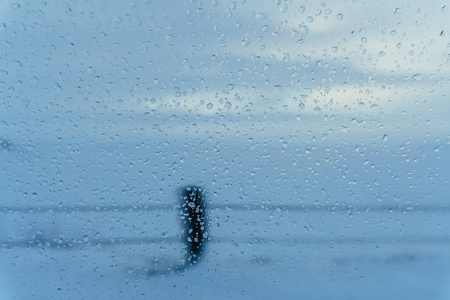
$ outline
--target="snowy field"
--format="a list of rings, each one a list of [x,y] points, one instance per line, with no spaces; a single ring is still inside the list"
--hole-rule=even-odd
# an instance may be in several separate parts
[[[29,2],[0,0],[0,247],[0,299],[450,299],[450,163],[449,46],[450,10],[445,1],[379,2],[345,1],[296,3],[292,1],[111,1]],[[209,235],[204,257],[198,265],[181,272],[169,271],[181,263],[183,250],[178,218],[176,189],[194,183],[206,188],[209,222]]]
[[[253,156],[226,164],[226,154],[220,156],[224,161],[218,165],[218,156],[211,155],[209,161],[189,164],[185,172],[162,171],[164,176],[152,176],[144,164],[138,162],[143,159],[158,160],[150,146],[140,154],[139,150],[101,148],[100,144],[91,144],[92,149],[84,144],[82,148],[43,145],[32,149],[39,157],[26,150],[11,150],[2,152],[5,204],[2,208],[1,250],[2,288],[4,299],[82,299],[215,298],[270,299],[274,297],[316,299],[380,299],[385,298],[408,299],[445,299],[450,296],[450,249],[448,193],[445,183],[433,185],[425,175],[431,170],[448,169],[449,154],[444,150],[439,153],[439,160],[434,157],[416,164],[414,170],[423,181],[413,193],[408,185],[396,184],[388,188],[391,181],[381,182],[372,194],[385,193],[382,199],[363,198],[366,182],[348,185],[349,178],[344,178],[330,168],[326,176],[337,181],[334,185],[313,185],[307,190],[295,187],[306,185],[291,178],[284,183],[285,189],[274,189],[263,180],[251,180],[258,175],[239,175],[244,184],[234,184],[235,177],[212,184],[208,174],[192,171],[201,167],[223,173],[225,164],[228,174],[239,174],[242,165],[253,165],[259,156]],[[184,178],[207,186],[210,227],[210,238],[204,259],[199,265],[180,274],[167,272],[168,266],[180,264],[182,249],[177,218],[175,188],[184,183]],[[290,164],[289,152],[277,155],[277,168],[289,175],[300,173],[304,169]],[[324,161],[320,150],[299,160],[298,165],[307,166],[309,161]],[[348,169],[349,177],[365,173],[366,165],[355,162]],[[260,171],[268,182],[276,182],[279,174],[268,166]],[[52,160],[55,155],[66,156],[75,151],[79,158],[59,161],[64,165],[56,166]],[[109,171],[108,167],[122,163],[127,176]],[[214,147],[205,143],[201,148],[190,150],[194,153]],[[113,153],[103,168],[99,163],[106,158],[104,153]],[[340,194],[332,186],[351,186]],[[393,161],[386,160],[393,170],[401,170]],[[119,153],[132,153],[133,157],[122,158]],[[396,201],[390,190],[403,197]],[[163,270],[161,274],[151,275],[153,269]],[[228,148],[228,157],[239,151]],[[353,157],[354,149],[345,156]],[[105,182],[100,189],[98,182]],[[164,183],[163,178],[172,178]]]

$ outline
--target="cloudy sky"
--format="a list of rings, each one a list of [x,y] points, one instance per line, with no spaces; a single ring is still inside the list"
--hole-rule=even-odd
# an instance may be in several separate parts
[[[443,1],[421,2],[335,1],[331,3],[279,1],[187,1],[179,3],[153,1],[107,2],[97,1],[93,3],[85,1],[16,3],[12,1],[1,1],[1,58],[2,135],[10,139],[18,138],[22,140],[55,139],[58,135],[102,137],[111,136],[146,138],[159,134],[169,137],[211,131],[218,137],[234,137],[237,132],[250,136],[294,134],[300,135],[310,130],[312,135],[335,134],[340,140],[339,132],[351,130],[351,137],[363,135],[370,131],[378,135],[399,129],[404,136],[424,135],[434,131],[443,140],[449,125],[446,117],[450,107],[447,103],[449,63],[448,5]]]
[[[450,141],[450,106],[448,102],[450,62],[449,8],[444,1],[421,2],[337,1],[330,2],[241,1],[134,1],[0,2],[0,96],[0,138],[25,153],[27,162],[29,174],[40,174],[49,160],[58,165],[55,153],[60,153],[66,165],[60,173],[75,167],[97,175],[91,182],[94,189],[101,184],[105,169],[92,167],[99,161],[106,161],[111,175],[122,165],[140,165],[139,177],[115,175],[108,181],[108,195],[114,195],[114,182],[121,180],[141,191],[155,185],[171,191],[183,180],[216,184],[218,190],[233,186],[227,198],[240,199],[242,190],[270,193],[274,186],[295,198],[294,191],[302,190],[306,199],[316,199],[325,185],[335,195],[344,189],[351,197],[381,199],[387,190],[391,198],[400,199],[398,188],[407,199],[419,190],[429,196],[428,183],[415,184],[423,177],[439,180],[439,196],[444,194],[446,177],[436,177],[442,170],[434,170]],[[152,161],[160,161],[159,171],[151,171]],[[306,186],[293,181],[312,177],[318,180],[306,180]],[[36,188],[48,194],[48,182]],[[403,179],[403,183],[391,185],[392,178]],[[339,170],[347,170],[354,177],[342,176]],[[275,183],[282,179],[291,183],[279,186]],[[59,173],[46,175],[49,183]],[[24,181],[34,186],[33,176]],[[26,189],[15,185],[20,194]],[[109,160],[112,152],[118,161]],[[360,158],[358,164],[346,164]],[[76,183],[69,189],[78,191]],[[98,145],[109,147],[100,151]]]

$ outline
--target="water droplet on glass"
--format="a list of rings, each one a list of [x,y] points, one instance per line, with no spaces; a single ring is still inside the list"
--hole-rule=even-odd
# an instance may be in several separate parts
[[[300,27],[300,31],[304,34],[308,34],[309,33],[309,29],[308,26],[304,25]]]
[[[241,42],[241,44],[245,47],[247,47],[251,42],[251,40],[247,38],[244,38]]]
[[[261,20],[262,19],[266,19],[267,17],[267,15],[263,13],[257,13],[256,16],[257,19]]]
[[[281,14],[282,13],[285,13],[288,9],[288,7],[285,3],[280,9]]]

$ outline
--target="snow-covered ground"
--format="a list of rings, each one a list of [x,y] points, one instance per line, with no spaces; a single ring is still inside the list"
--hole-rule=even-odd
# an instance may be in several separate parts
[[[77,159],[56,161],[63,164],[77,163],[78,168],[52,165],[54,155],[68,156],[76,147],[60,146],[59,153],[47,145],[34,149],[39,158],[27,150],[2,152],[4,203],[2,210],[1,249],[2,284],[6,299],[50,299],[191,298],[265,298],[358,299],[362,297],[369,299],[391,298],[402,299],[445,299],[449,296],[450,264],[449,208],[446,204],[447,187],[444,183],[432,186],[432,182],[446,181],[446,173],[439,173],[441,179],[431,180],[422,174],[445,167],[449,160],[447,150],[440,152],[440,159],[432,158],[413,168],[420,178],[414,194],[409,186],[382,181],[362,199],[367,182],[348,184],[349,178],[339,180],[331,167],[324,177],[318,175],[318,186],[308,185],[294,177],[275,185],[280,174],[271,169],[269,159],[260,170],[265,179],[253,180],[257,175],[239,174],[243,166],[252,165],[259,156],[250,156],[227,166],[229,177],[218,177],[219,182],[212,184],[208,172],[195,172],[200,167],[220,173],[226,172],[213,157],[188,168],[192,172],[168,172],[160,178],[151,175],[141,160],[158,161],[149,147],[140,158],[134,147],[124,146],[115,153],[132,153],[133,157],[124,158],[106,154],[115,152],[83,144]],[[200,182],[207,187],[210,219],[210,238],[204,260],[196,267],[179,274],[149,275],[153,269],[167,270],[168,266],[180,264],[182,250],[177,219],[175,188],[183,183],[183,177],[190,182]],[[277,168],[289,176],[301,173],[302,167],[294,170],[287,153],[276,155]],[[308,165],[308,161],[324,161],[320,150],[298,161],[299,166]],[[348,168],[348,174],[367,174],[364,163],[359,166],[356,160]],[[119,172],[127,172],[127,177],[113,172],[119,162],[125,167]],[[332,179],[343,187],[341,193],[326,181]],[[392,160],[387,160],[393,170],[403,170]],[[394,200],[388,185],[403,199]],[[193,152],[214,148],[206,143]],[[348,157],[354,156],[353,150],[339,154]],[[441,160],[445,163],[437,167],[431,163]],[[110,158],[103,168],[100,164],[106,157]],[[385,195],[379,199],[371,199],[374,194]],[[228,155],[239,152],[228,147]],[[242,182],[234,183],[235,178],[234,173]]]

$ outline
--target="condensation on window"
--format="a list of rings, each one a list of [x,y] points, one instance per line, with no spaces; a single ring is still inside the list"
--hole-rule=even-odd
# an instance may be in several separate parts
[[[449,78],[450,71],[449,6],[445,1],[413,2],[244,0],[232,1],[0,1],[0,224],[0,299],[188,299],[274,299],[448,299],[450,278],[448,185],[450,165]]]

